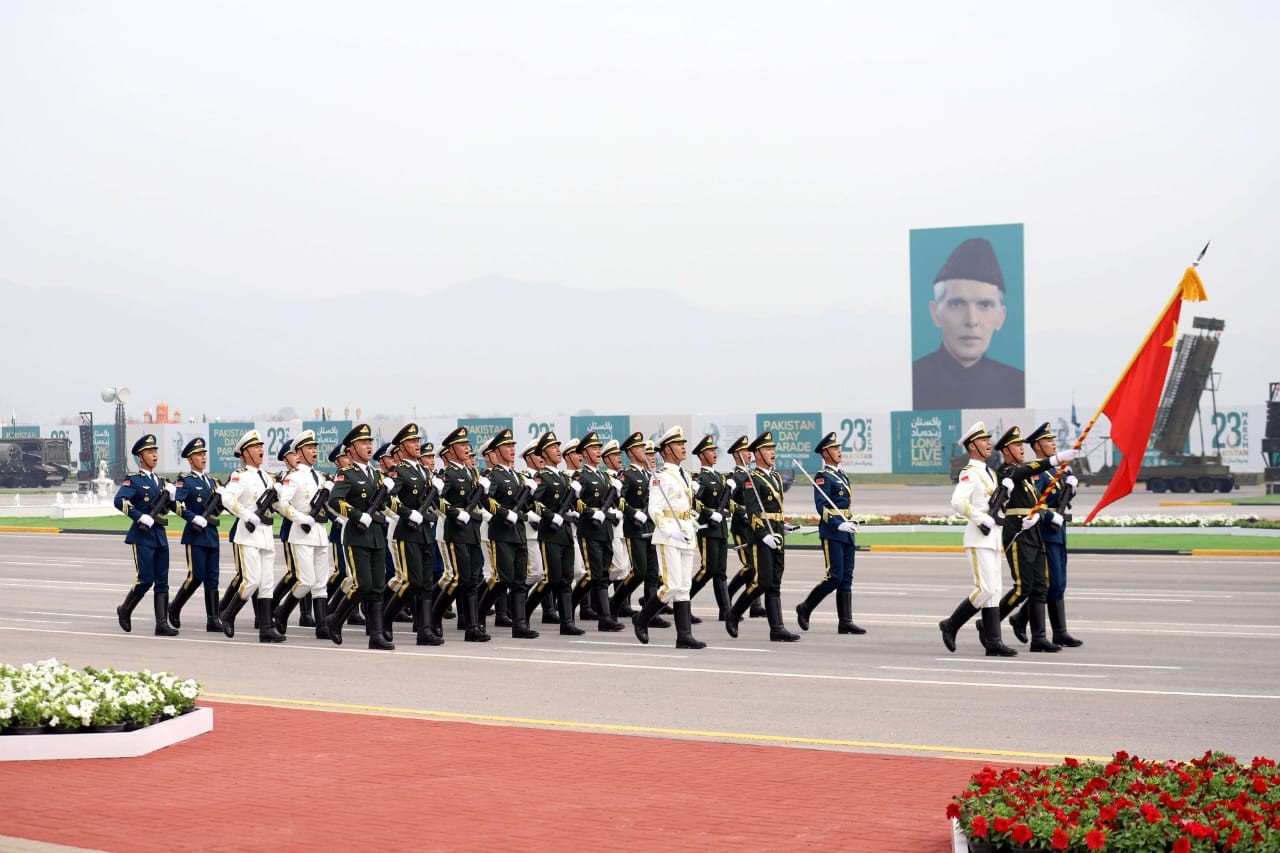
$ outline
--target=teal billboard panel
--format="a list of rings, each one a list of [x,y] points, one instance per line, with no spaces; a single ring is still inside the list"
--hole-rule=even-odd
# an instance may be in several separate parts
[[[620,444],[631,431],[631,420],[629,415],[593,415],[589,416],[571,416],[570,421],[571,437],[581,438],[588,431],[596,432],[603,444],[612,439],[617,440]],[[562,441],[567,441],[568,436],[560,436]]]
[[[891,413],[893,473],[950,473],[950,457],[958,450],[957,443],[961,429],[961,412],[957,410],[934,410],[930,411],[899,411]]]
[[[255,428],[254,422],[219,422],[208,424],[209,434],[209,469],[212,474],[219,475],[229,474],[241,467],[241,462],[234,454],[235,446],[245,432]]]
[[[513,418],[458,418],[458,426],[468,429],[468,437],[476,455],[477,463],[483,467],[484,461],[480,452],[481,447],[500,431],[513,428]],[[441,452],[439,447],[436,452]]]
[[[348,420],[328,420],[324,421],[303,421],[302,426],[303,430],[312,430],[316,435],[318,450],[316,469],[322,472],[331,474],[335,472],[335,465],[328,461],[328,455],[332,450],[350,431],[353,424]]]
[[[776,466],[778,470],[794,470],[797,460],[806,471],[815,472],[821,467],[821,459],[814,452],[814,448],[822,436],[822,415],[818,413],[757,413],[756,418],[756,436],[767,430],[771,432],[777,451]]]

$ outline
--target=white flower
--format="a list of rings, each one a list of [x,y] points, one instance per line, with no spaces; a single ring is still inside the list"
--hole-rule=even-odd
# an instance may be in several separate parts
[[[170,717],[177,715],[177,710],[172,704],[166,704],[162,709],[162,715]]]

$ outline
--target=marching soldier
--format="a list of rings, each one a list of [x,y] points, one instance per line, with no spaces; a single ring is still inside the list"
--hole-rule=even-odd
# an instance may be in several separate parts
[[[657,553],[653,540],[654,522],[648,515],[651,471],[646,455],[644,434],[637,431],[627,435],[619,447],[630,463],[621,470],[622,491],[620,497],[623,508],[623,534],[631,571],[615,594],[611,603],[611,613],[620,616],[629,611],[631,594],[643,583],[644,592],[640,603],[641,607],[653,596],[661,582]],[[670,623],[655,612],[652,620],[646,627],[670,628]]]
[[[315,432],[309,429],[299,434],[292,443],[298,461],[285,476],[277,508],[283,518],[281,535],[293,580],[274,610],[273,615],[276,630],[285,635],[290,613],[294,607],[305,604],[308,595],[312,598],[316,623],[323,623],[327,618],[326,583],[332,571],[329,546],[324,525],[328,515],[325,506],[333,485],[314,469],[318,451]]]
[[[393,536],[398,519],[394,512],[386,512],[381,514],[374,520],[382,526],[386,545],[383,555],[384,575],[383,600],[376,605],[385,608],[394,593],[391,582],[397,577],[396,557],[394,553]],[[377,465],[383,478],[390,477],[398,461],[391,443],[386,442],[376,448],[372,459]],[[374,602],[365,601],[364,606],[367,612],[369,607],[374,606]],[[384,621],[384,630],[390,630],[390,623]],[[395,509],[393,501],[388,501],[388,508]]]
[[[275,552],[270,512],[278,498],[273,477],[261,469],[265,448],[257,430],[249,430],[237,443],[233,454],[245,464],[232,474],[224,490],[223,500],[226,510],[237,518],[230,535],[238,572],[242,579],[234,597],[220,615],[224,634],[229,638],[233,637],[235,618],[241,608],[256,593],[260,594],[255,605],[260,642],[284,642],[286,638],[275,629],[271,616],[270,592],[273,588]]]
[[[481,553],[482,557],[481,588],[478,592],[481,602],[481,613],[486,619],[492,609],[495,617],[495,627],[511,627],[509,594],[504,584],[496,586],[497,593],[488,605],[484,604],[485,594],[495,582],[496,570],[490,547],[490,525],[493,517],[489,507],[491,500],[482,502],[478,509],[481,517],[480,529]],[[501,432],[496,432],[479,448],[486,467],[477,471],[489,485],[486,490],[492,485],[492,474],[499,464],[496,443]]]
[[[506,597],[510,602],[512,638],[533,639],[538,637],[538,632],[529,628],[526,609],[527,602],[526,581],[528,570],[528,547],[525,528],[526,512],[533,493],[533,487],[527,488],[523,477],[514,470],[515,442],[510,429],[502,429],[489,442],[493,463],[488,472],[491,485],[488,499],[490,518],[488,529],[489,556],[492,574],[479,609],[485,613],[490,603],[497,603],[499,618],[503,612]]]
[[[390,634],[396,616],[407,601],[411,603],[413,616],[412,626],[418,645],[440,645],[444,641],[430,629],[430,610],[432,601],[437,494],[433,483],[434,471],[428,471],[421,463],[421,439],[418,424],[410,423],[401,428],[391,442],[400,460],[389,474],[400,484],[397,493],[397,522],[394,527],[392,544],[396,565],[395,590],[385,606],[383,617],[384,630]]]
[[[658,550],[662,583],[633,618],[634,631],[640,642],[648,644],[648,625],[665,601],[673,601],[677,633],[676,647],[683,649],[700,649],[706,646],[692,635],[690,592],[696,559],[696,530],[693,518],[694,496],[694,482],[680,465],[687,453],[687,443],[680,426],[674,426],[663,435],[658,443],[664,464],[652,476],[649,495],[649,516],[655,520],[653,539]]]
[[[1066,475],[1046,494],[1053,480],[1052,471],[1042,471],[1037,475],[1036,488],[1044,498],[1046,510],[1041,519],[1039,531],[1043,542],[1049,569],[1049,582],[1047,600],[1049,622],[1052,630],[1051,641],[1058,646],[1075,647],[1083,645],[1082,641],[1074,637],[1067,631],[1064,598],[1067,575],[1066,526],[1067,514],[1079,480],[1072,474]],[[1050,422],[1044,422],[1026,438],[1038,459],[1048,459],[1057,454],[1056,437],[1052,432]],[[1026,628],[1029,620],[1030,602],[1025,602],[1009,619],[1015,635],[1022,642],[1027,642]]]
[[[437,519],[427,534],[431,540],[430,550],[433,556],[431,568],[432,579],[430,592],[432,604],[439,591],[439,583],[444,574],[444,559],[440,543],[441,529],[442,524],[439,518],[438,501],[431,505]],[[425,440],[420,446],[420,461],[433,486],[437,486],[438,480],[436,468],[436,457],[434,444]],[[443,618],[450,619],[456,617],[451,607],[443,613]]]
[[[830,592],[835,591],[838,617],[838,634],[865,634],[866,630],[852,622],[852,604],[851,587],[854,569],[856,523],[852,520],[850,480],[839,467],[842,458],[842,449],[835,432],[830,432],[819,441],[814,451],[823,458],[824,467],[813,479],[816,510],[820,516],[819,532],[827,571],[823,579],[797,607],[798,625],[807,632],[811,614]]]
[[[527,609],[527,616],[541,596],[553,595],[557,600],[560,623],[560,634],[573,636],[585,634],[584,630],[575,625],[573,599],[575,546],[568,516],[574,495],[569,475],[555,469],[562,459],[561,444],[553,432],[547,431],[538,439],[537,451],[545,463],[535,476],[537,486],[533,497],[534,507],[538,517],[538,538],[545,575]]]
[[[727,525],[726,514],[732,512],[732,484],[726,476],[714,469],[719,452],[714,437],[708,433],[694,446],[694,453],[702,465],[696,476],[698,487],[696,505],[698,516],[697,542],[700,554],[700,569],[695,575],[690,595],[691,601],[707,583],[711,583],[721,622],[725,619],[731,603],[727,586]]]
[[[571,509],[566,515],[573,536],[578,545],[574,553],[573,600],[575,611],[581,606],[581,616],[584,622],[597,619],[598,615],[594,609],[594,603],[589,593],[589,578],[578,532],[580,519],[577,509]],[[563,472],[570,484],[576,481],[582,466],[582,454],[580,448],[580,440],[576,437],[571,437],[562,447],[562,457],[565,467]]]
[[[332,518],[328,538],[330,544],[331,564],[333,568],[326,586],[328,597],[325,613],[330,614],[334,613],[344,593],[341,588],[348,574],[345,550],[342,546],[342,531],[347,519],[326,510],[326,514]],[[332,449],[327,458],[335,467],[335,473],[350,465],[350,458],[344,445],[340,443]],[[348,618],[348,624],[362,626],[366,624],[359,607],[355,607]],[[326,620],[317,620],[316,631],[316,639],[330,639]]]
[[[745,505],[744,488],[750,477],[750,466],[752,455],[749,449],[750,437],[744,434],[733,441],[728,451],[736,464],[729,477],[733,484],[732,502],[734,510],[731,516],[730,531],[733,537],[740,565],[739,569],[728,585],[729,598],[731,602],[741,589],[752,582],[755,576],[755,570],[751,560],[749,514]],[[750,605],[749,616],[753,618],[761,618],[765,616],[764,606],[757,600]]]
[[[367,423],[356,424],[342,440],[352,463],[341,469],[335,477],[327,505],[329,511],[345,519],[341,543],[346,555],[348,574],[344,587],[349,584],[335,610],[326,620],[329,639],[341,646],[343,625],[360,600],[365,601],[369,649],[394,650],[394,644],[387,641],[383,633],[381,606],[385,581],[386,532],[374,515],[382,512],[395,486],[394,480],[383,477],[378,467],[370,464],[373,453],[372,431]],[[386,499],[379,501],[383,493],[385,489]]]
[[[527,513],[527,528],[528,571],[526,582],[528,593],[526,611],[526,621],[531,624],[533,611],[540,605],[542,609],[541,621],[545,624],[558,624],[560,620],[555,607],[555,596],[546,594],[544,583],[545,574],[538,532],[539,520],[536,505],[531,498],[530,503],[531,511]],[[529,441],[522,450],[522,457],[527,467],[523,474],[525,481],[536,495],[538,487],[537,476],[544,466],[544,460],[537,450],[538,438]]]
[[[609,568],[612,561],[613,518],[607,511],[617,499],[617,493],[609,477],[597,469],[603,444],[595,432],[588,432],[580,440],[579,445],[584,465],[578,472],[572,486],[578,499],[578,535],[587,573],[585,585],[593,601],[594,609],[598,616],[598,631],[613,632],[623,630],[623,626],[611,616],[608,590],[609,582]]]
[[[970,457],[961,472],[951,499],[952,509],[967,519],[963,543],[975,580],[975,588],[957,607],[951,616],[939,623],[943,641],[948,651],[955,653],[957,634],[970,618],[980,612],[987,656],[1015,656],[1017,652],[1004,644],[1001,637],[999,606],[1002,588],[999,554],[1001,534],[1000,526],[990,513],[993,496],[999,488],[996,477],[985,462],[991,451],[991,436],[982,421],[977,421],[965,434],[960,443]]]
[[[218,534],[220,506],[207,508],[212,498],[220,488],[216,480],[207,475],[208,450],[205,438],[197,437],[190,440],[180,452],[189,465],[191,471],[177,479],[175,497],[185,524],[181,540],[186,552],[188,576],[168,607],[169,623],[179,629],[181,609],[201,586],[204,590],[207,632],[221,632],[218,589],[220,544]]]
[[[631,565],[624,535],[624,524],[614,524],[613,555],[608,577],[615,590],[610,602],[611,614],[615,617],[635,615],[629,605],[629,590],[625,596],[626,600],[619,600],[627,580],[631,574]],[[603,446],[602,459],[611,483],[620,491],[624,489],[621,478],[623,466],[619,442],[615,439],[611,439]],[[622,511],[614,510],[615,513],[625,512],[625,503]]]
[[[169,596],[168,589],[169,552],[164,515],[168,510],[166,505],[176,493],[176,488],[154,473],[158,458],[158,444],[154,435],[146,434],[139,438],[130,451],[138,459],[139,470],[122,481],[113,502],[116,509],[130,517],[131,523],[124,542],[132,547],[136,572],[135,581],[117,611],[118,622],[125,632],[131,632],[131,614],[148,590],[154,587],[155,636],[175,636],[179,633],[168,621]]]
[[[448,434],[442,442],[441,454],[447,465],[438,475],[445,558],[445,572],[441,581],[442,591],[435,596],[431,617],[432,630],[441,638],[444,611],[455,598],[459,603],[459,618],[466,642],[487,642],[490,638],[486,631],[483,618],[479,610],[478,592],[482,579],[482,562],[479,531],[481,519],[478,508],[491,484],[469,464],[473,457],[466,427],[461,425]]]
[[[756,465],[743,487],[744,499],[749,515],[748,544],[752,551],[751,562],[755,570],[754,578],[731,608],[724,626],[731,637],[737,637],[739,622],[753,600],[763,596],[770,629],[770,641],[795,642],[801,637],[788,631],[783,622],[780,592],[784,565],[784,545],[783,488],[781,478],[774,468],[776,447],[771,431],[764,431],[748,446],[755,456]]]
[[[1048,565],[1038,527],[1038,514],[1033,511],[1040,497],[1033,480],[1038,473],[1072,461],[1079,453],[1072,448],[1050,458],[1023,462],[1024,441],[1016,424],[1007,431],[994,446],[1002,453],[1003,462],[997,474],[1001,480],[1009,479],[1014,484],[1006,507],[1002,535],[1003,548],[1011,568],[1013,588],[1006,593],[999,606],[1000,619],[1010,614],[1026,598],[1030,597],[1031,652],[1059,652],[1061,647],[1049,641],[1045,630],[1046,600],[1048,588]],[[980,626],[980,636],[989,642],[983,633]]]
[[[282,513],[282,518],[279,537],[282,544],[285,560],[285,571],[274,587],[271,598],[271,607],[273,614],[297,581],[288,537],[291,523]],[[277,481],[282,500],[287,503],[288,497],[284,483],[289,473],[295,470],[298,458],[293,449],[293,439],[286,439],[281,444],[277,454],[277,461],[282,462],[285,466]],[[255,603],[255,627],[260,628],[256,615],[257,608]]]

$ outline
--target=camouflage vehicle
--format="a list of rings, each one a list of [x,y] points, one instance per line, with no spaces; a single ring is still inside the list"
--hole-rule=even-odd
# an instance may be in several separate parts
[[[70,453],[70,440],[63,438],[0,438],[0,487],[8,488],[31,487],[51,487],[61,485],[74,469]]]

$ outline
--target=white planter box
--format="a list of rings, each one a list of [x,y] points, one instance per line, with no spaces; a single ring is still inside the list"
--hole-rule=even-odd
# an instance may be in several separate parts
[[[192,712],[129,732],[22,735],[0,735],[0,761],[112,758],[123,758],[141,756],[213,730],[213,709],[201,706]]]

